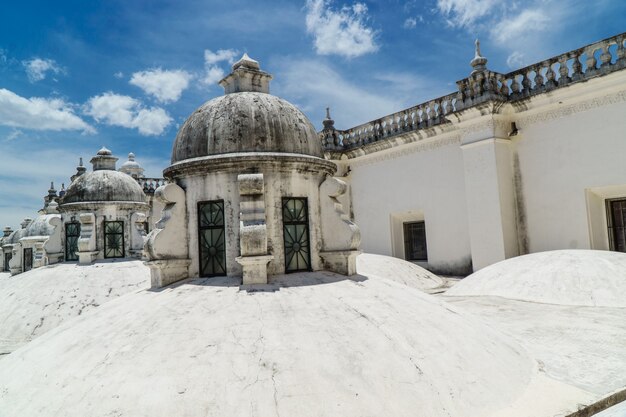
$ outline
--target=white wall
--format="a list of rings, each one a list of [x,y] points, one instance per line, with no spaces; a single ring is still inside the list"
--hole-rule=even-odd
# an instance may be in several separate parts
[[[404,251],[393,251],[391,231],[393,217],[398,218],[411,213],[423,214],[425,223],[428,253],[428,268],[443,273],[461,274],[469,272],[470,250],[463,169],[463,157],[458,141],[448,141],[448,144],[433,149],[418,143],[403,146],[399,154],[389,159],[380,159],[387,152],[398,152],[398,148],[373,154],[354,161],[347,161],[351,168],[350,181],[355,222],[361,229],[363,251],[401,257]]]
[[[530,252],[570,248],[591,249],[590,222],[597,230],[600,220],[594,217],[603,215],[601,210],[593,210],[593,218],[589,218],[586,197],[586,189],[626,185],[626,103],[621,102],[574,113],[569,115],[533,123],[519,123],[520,135],[514,139],[520,163],[527,231]],[[601,248],[600,242],[595,242],[594,247]]]

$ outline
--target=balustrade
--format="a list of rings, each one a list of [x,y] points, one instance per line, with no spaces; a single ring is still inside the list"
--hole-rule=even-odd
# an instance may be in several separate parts
[[[497,73],[486,69],[472,73],[469,77],[457,82],[458,91],[414,106],[346,130],[324,129],[320,134],[325,151],[344,151],[388,138],[403,133],[431,127],[447,122],[445,115],[467,108],[488,100],[515,101],[591,78],[626,68],[626,32],[612,37],[505,74]]]
[[[170,182],[163,178],[137,178],[137,181],[142,188],[145,194],[149,195],[154,194],[155,190],[160,186],[165,185]]]

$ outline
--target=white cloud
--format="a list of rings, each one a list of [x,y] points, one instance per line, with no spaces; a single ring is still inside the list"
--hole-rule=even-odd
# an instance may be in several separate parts
[[[508,67],[514,69],[519,68],[524,66],[524,54],[518,51],[515,51],[509,55],[506,62]]]
[[[416,18],[410,17],[412,18],[407,18],[402,26],[406,29],[411,29],[416,27],[417,23],[417,22]]]
[[[379,47],[376,43],[376,32],[366,25],[368,8],[364,3],[355,3],[351,7],[345,6],[339,10],[331,10],[329,0],[307,0],[306,28],[308,33],[312,34],[314,38],[314,44],[316,52],[321,55],[339,55],[350,58],[356,57],[377,51]]]
[[[225,62],[232,64],[235,58],[238,54],[238,51],[231,49],[221,49],[214,52],[208,49],[204,51],[205,69],[205,73],[202,79],[202,83],[209,86],[213,86],[225,76],[225,72],[218,64]]]
[[[512,40],[517,39],[527,34],[546,29],[551,19],[540,9],[535,9],[533,10],[527,9],[512,18],[502,20],[496,25],[494,27],[491,32],[493,39],[500,43],[505,43]]]
[[[494,12],[494,8],[503,1],[499,0],[437,0],[437,7],[442,14],[448,18],[448,22],[453,26],[464,27],[474,31],[474,27],[478,20]]]
[[[6,140],[9,141],[11,141],[23,135],[23,131],[22,131],[18,129],[13,129],[7,136]]]
[[[124,76],[123,72],[119,71],[115,73],[114,72],[114,77],[120,79],[122,79]]]
[[[188,88],[190,80],[194,77],[191,74],[183,70],[162,70],[160,67],[155,69],[133,73],[130,83],[140,88],[146,93],[154,96],[159,101],[165,103],[170,102],[174,102],[179,100],[183,91]]]
[[[144,108],[141,102],[131,97],[108,92],[98,96],[91,97],[85,105],[85,113],[93,117],[97,122],[115,126],[138,129],[139,133],[143,135],[158,135],[162,134],[166,127],[170,125],[172,119],[164,109],[156,107]]]
[[[61,99],[50,99],[33,97],[29,99],[20,96],[6,89],[0,89],[0,125],[26,129],[59,131],[64,130],[82,130],[83,132],[92,133],[96,131],[93,128],[74,113],[72,106]]]
[[[63,73],[65,71],[60,67],[58,66],[55,61],[51,59],[47,59],[33,58],[33,59],[21,62],[25,68],[29,81],[32,83],[40,81],[46,78],[48,72],[51,72],[55,74]]]
[[[225,61],[232,64],[234,60],[238,53],[236,50],[230,49],[223,50],[221,49],[214,52],[208,49],[204,51],[205,65],[211,65],[219,63]]]
[[[318,119],[312,121],[317,125],[321,124],[325,107],[331,107],[331,113],[336,122],[337,128],[345,129],[402,109],[413,103],[418,96],[437,97],[430,91],[425,91],[429,84],[413,74],[401,73],[374,74],[367,84],[354,82],[346,78],[326,63],[312,60],[288,60],[278,63],[280,77],[276,87],[277,93],[294,101],[306,113],[319,115]]]

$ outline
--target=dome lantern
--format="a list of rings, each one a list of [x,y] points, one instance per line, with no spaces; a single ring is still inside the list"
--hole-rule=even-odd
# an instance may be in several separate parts
[[[241,59],[232,65],[232,72],[218,83],[224,88],[225,94],[244,92],[256,92],[269,94],[269,84],[272,78],[272,75],[261,70],[258,61],[254,60],[245,53]]]
[[[103,146],[91,160],[90,162],[93,164],[93,171],[104,170],[115,170],[116,168],[117,157],[113,156],[110,150]]]

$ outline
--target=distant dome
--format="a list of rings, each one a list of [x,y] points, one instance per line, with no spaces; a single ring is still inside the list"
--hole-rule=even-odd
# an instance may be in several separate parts
[[[117,201],[145,202],[145,195],[141,187],[135,179],[124,173],[111,170],[99,170],[83,174],[75,179],[68,188],[65,195],[62,200],[62,204],[82,202]]]
[[[215,98],[204,104],[188,118],[179,131],[174,143],[171,162],[174,163],[188,159],[212,155],[242,152],[278,152],[304,154],[319,157],[323,156],[322,146],[314,127],[305,115],[289,102],[269,94],[254,92],[238,92]]]
[[[531,254],[508,259],[489,266],[476,272],[459,282],[445,293],[449,296],[495,296],[526,301],[566,305],[626,307],[626,300],[622,297],[626,290],[626,253],[591,250],[557,250]]]

